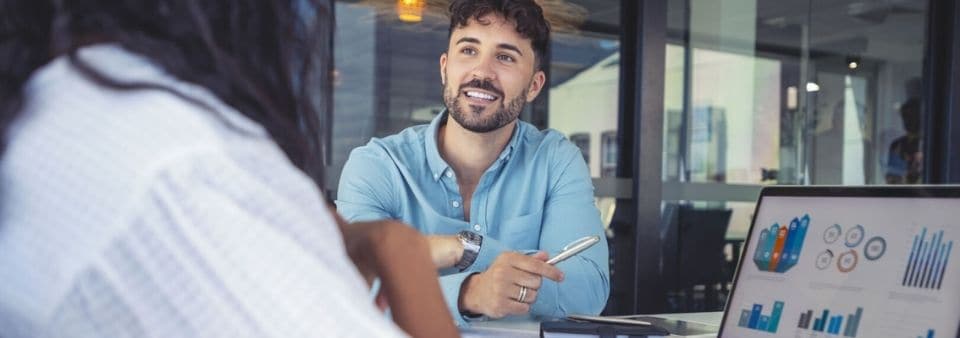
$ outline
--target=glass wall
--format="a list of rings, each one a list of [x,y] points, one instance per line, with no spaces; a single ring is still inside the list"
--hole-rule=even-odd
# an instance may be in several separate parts
[[[760,186],[776,184],[824,185],[857,185],[921,183],[920,83],[924,52],[927,0],[866,1],[862,0],[801,0],[779,1],[737,0],[669,0],[665,71],[663,193],[665,205],[682,204],[694,210],[730,210],[730,220],[724,224],[726,241],[734,244],[745,237]]]
[[[407,22],[401,21],[394,3],[336,1],[336,27],[334,47],[335,69],[334,107],[332,131],[331,160],[327,187],[335,190],[341,169],[352,149],[365,144],[373,137],[382,137],[393,134],[409,126],[427,123],[442,109],[439,57],[447,48],[447,19],[440,16],[439,9],[426,7],[421,9],[419,21]]]
[[[580,147],[594,180],[614,176],[618,157],[616,139],[618,127],[620,55],[619,51],[620,1],[616,0],[588,1],[568,1],[571,6],[582,8],[586,16],[584,22],[572,30],[554,32],[550,72],[551,86],[548,94],[547,127],[558,130],[566,135]],[[614,209],[615,200],[612,191],[606,191],[601,188],[596,191],[598,206],[605,225],[609,225]]]
[[[335,189],[341,169],[351,150],[368,142],[370,138],[390,135],[410,126],[427,123],[443,109],[439,69],[439,56],[446,50],[448,21],[445,2],[411,1],[419,6],[419,17],[403,19],[396,1],[336,1],[337,26],[334,52],[336,69],[331,166],[327,186]],[[544,2],[544,11],[553,28],[547,71],[549,86],[520,117],[542,128],[553,128],[563,133],[581,149],[593,176],[598,178],[615,172],[617,155],[616,142],[618,108],[619,40],[619,0]],[[612,212],[613,199],[600,197],[597,202],[606,220]]]
[[[920,182],[920,82],[923,54],[926,0],[897,1],[815,0],[770,2],[751,0],[695,0],[670,2],[665,77],[664,158],[663,169],[667,200],[694,201],[701,186],[729,191],[727,201],[751,201],[754,197],[726,186],[758,186],[774,184],[852,185]],[[743,236],[750,214],[742,214],[731,223],[731,236]]]

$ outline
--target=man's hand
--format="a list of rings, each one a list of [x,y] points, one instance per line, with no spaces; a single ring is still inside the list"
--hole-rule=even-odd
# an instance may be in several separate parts
[[[499,318],[509,315],[529,314],[531,304],[536,301],[543,277],[559,282],[563,280],[563,273],[555,267],[545,263],[548,258],[547,253],[539,252],[530,256],[515,252],[500,254],[486,271],[471,276],[463,283],[459,300],[459,309],[463,311],[485,315],[494,318]],[[526,296],[520,301],[521,286],[527,288]]]
[[[464,250],[463,243],[462,244],[456,235],[430,235],[426,237],[430,248],[431,256],[438,269],[453,267],[461,259]]]

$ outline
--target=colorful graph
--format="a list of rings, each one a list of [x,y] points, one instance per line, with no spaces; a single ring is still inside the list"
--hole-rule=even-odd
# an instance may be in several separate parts
[[[929,329],[926,334],[926,336],[917,336],[917,338],[933,338],[935,337],[935,333],[933,329]]]
[[[818,254],[814,263],[817,269],[826,270],[834,266],[840,273],[850,273],[856,269],[860,261],[860,247],[866,237],[866,228],[859,224],[849,227],[845,231],[840,224],[834,224],[825,229],[823,235],[823,241],[829,248]],[[886,252],[886,240],[880,236],[874,236],[863,244],[862,252],[867,261],[878,261]],[[838,241],[841,237],[844,241]],[[834,265],[835,256],[836,260]]]
[[[765,271],[781,273],[785,272],[797,264],[810,221],[810,215],[805,215],[800,218],[795,218],[790,222],[789,226],[780,226],[779,222],[767,229],[761,230],[756,250],[753,259],[756,265],[761,271]]]
[[[763,305],[754,303],[751,309],[745,309],[741,311],[741,315],[739,321],[738,326],[755,330],[776,333],[778,328],[784,305],[784,302],[780,301],[775,301],[770,315],[762,315]]]
[[[863,308],[858,307],[855,314],[850,314],[845,317],[842,315],[831,315],[831,312],[827,309],[822,310],[819,318],[813,318],[814,314],[813,310],[809,310],[801,314],[798,324],[798,328],[820,332],[824,332],[833,335],[841,335],[841,328],[843,328],[842,335],[846,337],[856,337],[859,325],[863,312]],[[844,320],[846,320],[846,326],[844,327]]]
[[[933,234],[931,238],[927,241],[927,228],[923,228],[922,232],[915,236],[912,249],[907,262],[902,281],[902,286],[938,290],[941,288],[944,276],[952,248],[953,241],[944,241],[944,231],[942,230]]]

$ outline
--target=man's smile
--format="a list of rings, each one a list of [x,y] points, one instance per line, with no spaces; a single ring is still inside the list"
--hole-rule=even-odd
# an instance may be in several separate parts
[[[480,90],[472,89],[462,90],[462,94],[470,104],[474,104],[485,105],[492,103],[500,99],[500,96],[492,93]]]

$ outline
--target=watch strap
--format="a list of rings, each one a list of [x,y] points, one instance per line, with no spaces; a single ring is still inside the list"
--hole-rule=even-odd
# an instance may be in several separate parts
[[[463,252],[460,260],[454,266],[461,271],[463,271],[470,267],[475,261],[479,254],[482,243],[483,236],[482,235],[465,230],[458,233],[458,238],[463,246]]]

